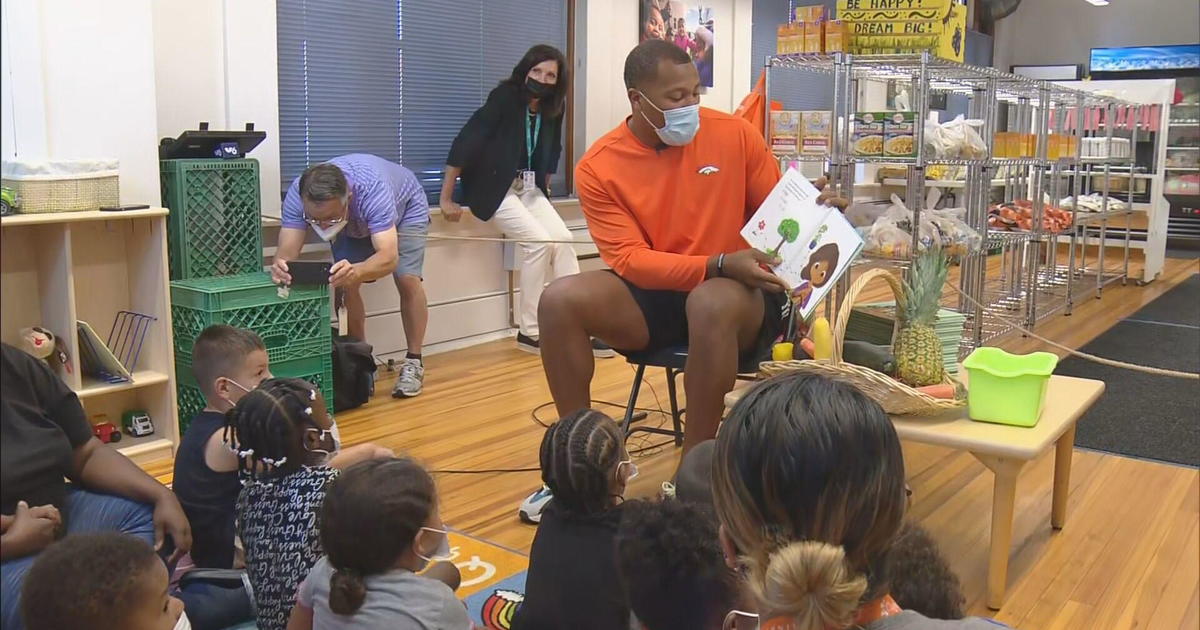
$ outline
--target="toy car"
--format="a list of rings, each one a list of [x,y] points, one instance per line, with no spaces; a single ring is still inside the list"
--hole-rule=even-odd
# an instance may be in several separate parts
[[[117,427],[110,422],[102,422],[94,425],[92,430],[95,437],[103,443],[115,443],[120,441],[122,436]]]
[[[122,425],[125,432],[129,435],[135,437],[142,437],[150,435],[155,431],[150,416],[145,411],[137,410],[131,410],[122,413]]]
[[[0,215],[5,216],[14,214],[18,211],[20,204],[20,198],[11,188],[3,187],[0,190]]]

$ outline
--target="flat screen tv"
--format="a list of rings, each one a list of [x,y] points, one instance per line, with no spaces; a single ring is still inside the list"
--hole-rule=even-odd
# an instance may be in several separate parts
[[[1187,45],[1145,46],[1110,48],[1091,48],[1089,71],[1094,75],[1098,73],[1129,72],[1200,71],[1200,43]]]

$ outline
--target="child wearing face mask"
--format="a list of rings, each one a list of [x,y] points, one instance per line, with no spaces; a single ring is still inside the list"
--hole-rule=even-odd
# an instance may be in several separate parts
[[[256,603],[258,627],[263,630],[284,630],[297,586],[323,553],[316,518],[324,497],[326,484],[336,478],[340,469],[371,457],[391,457],[389,450],[371,446],[339,455],[340,439],[336,424],[326,411],[325,402],[315,386],[300,379],[271,378],[242,396],[235,407],[226,414],[225,431],[238,459],[243,486],[236,502],[237,529],[245,551],[245,560]]]
[[[369,460],[349,468],[330,485],[320,512],[321,541],[327,555],[319,559],[299,588],[288,626],[289,630],[385,629],[390,630],[470,630],[472,626],[464,606],[453,594],[459,582],[458,570],[447,561],[450,555],[445,525],[439,516],[436,487],[430,475],[415,461],[404,457]]]
[[[189,554],[194,567],[228,569],[235,567],[235,503],[241,487],[237,476],[238,461],[234,451],[228,447],[224,416],[246,393],[271,376],[265,343],[252,331],[221,324],[208,327],[197,337],[192,350],[192,373],[205,399],[206,407],[192,418],[177,450],[174,465],[173,488],[193,528],[193,544]]]
[[[599,411],[588,409],[566,416],[548,428],[541,443],[540,460],[543,481],[553,494],[553,498],[545,508],[532,545],[525,598],[512,623],[512,630],[547,630],[565,628],[580,630],[609,630],[629,627],[629,605],[622,587],[616,557],[616,538],[623,511],[621,505],[627,482],[638,473],[625,447],[622,432],[613,420]]]

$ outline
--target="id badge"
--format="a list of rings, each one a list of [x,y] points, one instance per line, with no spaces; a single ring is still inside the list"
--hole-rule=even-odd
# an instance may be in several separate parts
[[[522,170],[521,172],[522,190],[533,190],[536,186],[535,171],[529,170]]]

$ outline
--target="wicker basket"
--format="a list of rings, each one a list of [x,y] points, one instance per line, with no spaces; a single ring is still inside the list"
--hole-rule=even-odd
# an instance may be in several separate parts
[[[905,298],[899,280],[890,272],[880,269],[872,269],[863,274],[852,284],[843,300],[834,324],[834,344],[832,357],[828,360],[800,360],[763,362],[760,367],[760,372],[767,377],[790,372],[801,372],[826,376],[853,384],[881,405],[886,412],[894,415],[917,414],[930,414],[965,406],[965,400],[940,399],[932,397],[882,373],[869,368],[842,361],[842,348],[849,319],[855,300],[866,284],[876,278],[881,278],[888,283],[894,293],[898,312],[904,308]],[[942,383],[956,384],[943,369]]]
[[[79,160],[74,161],[22,162],[4,163],[3,186],[13,189],[19,201],[18,210],[22,213],[51,213],[96,210],[102,206],[114,206],[120,204],[118,163],[114,160]]]

